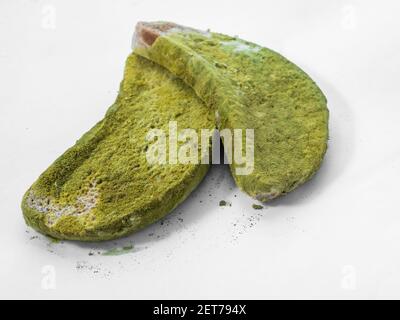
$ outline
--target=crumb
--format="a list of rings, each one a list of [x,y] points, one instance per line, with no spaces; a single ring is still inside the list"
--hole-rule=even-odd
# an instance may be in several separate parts
[[[223,207],[224,206],[231,206],[231,203],[228,202],[224,200],[222,200],[219,202],[219,206]]]

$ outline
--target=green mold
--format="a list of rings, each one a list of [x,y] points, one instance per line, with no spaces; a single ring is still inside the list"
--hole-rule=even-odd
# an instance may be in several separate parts
[[[175,120],[179,129],[190,128],[197,130],[205,128],[214,129],[215,117],[190,88],[179,79],[161,67],[132,53],[127,59],[124,76],[116,102],[109,108],[105,117],[83,136],[45,171],[26,193],[22,202],[22,209],[27,224],[37,230],[54,238],[87,241],[96,241],[118,238],[140,229],[163,217],[181,203],[202,180],[208,169],[208,165],[198,164],[149,164],[146,158],[146,151],[150,145],[145,136],[153,128],[162,129],[168,134],[168,123]],[[198,146],[200,157],[206,152]]]
[[[138,23],[133,44],[135,52],[164,67],[188,84],[216,115],[218,129],[254,129],[254,168],[248,175],[237,174],[237,169],[241,165],[233,163],[230,168],[238,187],[253,197],[264,202],[289,192],[311,178],[320,166],[327,148],[328,132],[328,112],[326,98],[312,79],[298,67],[276,52],[238,38],[210,32],[204,32],[166,22]]]

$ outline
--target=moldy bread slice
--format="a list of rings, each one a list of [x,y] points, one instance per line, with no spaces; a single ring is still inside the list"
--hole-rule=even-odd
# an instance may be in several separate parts
[[[90,241],[106,240],[121,237],[144,227],[163,217],[181,203],[202,180],[208,169],[208,164],[150,164],[145,156],[150,143],[145,137],[151,129],[159,129],[164,131],[168,137],[168,126],[171,121],[177,122],[178,129],[192,128],[197,130],[214,128],[215,117],[187,85],[161,67],[133,53],[127,60],[124,76],[116,102],[109,109],[104,119],[97,124],[51,165],[39,178],[26,193],[22,202],[23,214],[28,225],[43,233],[59,239]],[[199,150],[199,158],[203,153]]]
[[[137,25],[133,43],[135,52],[163,66],[188,84],[216,115],[218,129],[254,129],[254,169],[248,174],[237,174],[239,165],[234,162],[231,166],[233,176],[238,186],[251,196],[261,201],[267,201],[289,192],[312,177],[320,166],[327,148],[328,132],[328,117],[327,100],[313,80],[297,66],[279,54],[271,50],[238,38],[216,33],[204,32],[167,22],[142,22]]]

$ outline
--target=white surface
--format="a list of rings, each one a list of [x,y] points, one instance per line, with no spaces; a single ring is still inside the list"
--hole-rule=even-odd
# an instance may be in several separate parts
[[[399,1],[227,1],[109,1],[1,0],[0,5],[0,127],[1,146],[0,169],[0,298],[389,298],[400,297],[400,213],[398,202],[400,169],[399,80],[400,25],[398,17],[400,6]],[[329,151],[321,171],[312,181],[286,197],[273,202],[260,212],[251,208],[253,201],[235,188],[226,166],[215,167],[198,190],[162,224],[157,224],[129,238],[104,244],[52,243],[25,226],[19,206],[23,193],[46,167],[100,118],[116,96],[135,23],[140,20],[158,20],[162,19],[239,36],[277,50],[299,65],[317,81],[329,100],[331,137]],[[114,257],[101,256],[96,253],[130,243],[136,247],[132,253]],[[232,207],[219,208],[219,200],[232,201]],[[97,254],[88,256],[91,249]]]

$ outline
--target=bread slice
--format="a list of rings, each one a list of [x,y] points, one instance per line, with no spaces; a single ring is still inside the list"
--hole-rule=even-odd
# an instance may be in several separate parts
[[[56,238],[73,240],[92,241],[106,240],[121,237],[144,227],[163,217],[181,203],[201,181],[207,172],[208,166],[204,164],[151,164],[146,157],[147,151],[152,142],[147,140],[146,136],[151,129],[160,129],[168,135],[169,121],[176,121],[178,129],[191,128],[198,130],[214,128],[214,117],[189,87],[161,67],[132,53],[127,60],[124,76],[116,102],[109,109],[104,119],[97,124],[48,168],[25,194],[22,203],[22,208],[26,222],[36,230]],[[199,158],[204,151],[199,145]]]
[[[328,112],[326,98],[312,79],[298,67],[279,54],[271,50],[238,38],[215,33],[199,31],[167,22],[142,22],[137,25],[133,43],[134,51],[166,68],[187,83],[208,106],[212,110],[216,112],[218,129],[254,129],[254,170],[246,174],[238,174],[239,163],[232,162],[231,170],[237,185],[251,196],[261,201],[268,201],[289,192],[312,177],[320,166],[327,148],[328,132]]]

